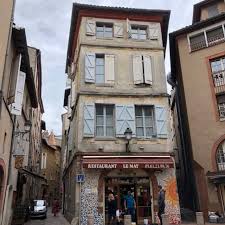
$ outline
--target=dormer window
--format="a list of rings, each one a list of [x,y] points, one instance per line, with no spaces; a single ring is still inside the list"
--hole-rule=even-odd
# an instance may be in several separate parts
[[[208,7],[208,18],[214,17],[218,15],[219,13],[218,6],[219,5],[215,4]]]
[[[145,26],[131,25],[131,38],[133,39],[142,40],[146,40],[147,38],[147,27]]]

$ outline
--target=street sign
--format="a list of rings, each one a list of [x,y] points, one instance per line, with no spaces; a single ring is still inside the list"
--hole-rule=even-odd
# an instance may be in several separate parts
[[[85,181],[85,177],[84,174],[78,174],[76,177],[76,182],[79,183],[83,183]]]

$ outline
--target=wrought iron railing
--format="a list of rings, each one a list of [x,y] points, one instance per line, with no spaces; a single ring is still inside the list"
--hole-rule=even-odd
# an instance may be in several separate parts
[[[221,163],[217,163],[218,169],[220,171],[224,171],[225,169],[225,162]]]
[[[225,92],[225,71],[221,71],[217,73],[215,73],[214,72],[213,77],[215,92],[216,94],[219,93]]]
[[[220,103],[218,104],[219,114],[221,119],[225,119],[225,103]]]
[[[203,48],[206,48],[207,46],[205,39],[204,41],[192,42],[190,43],[191,51],[194,51],[199,50]]]
[[[218,33],[218,34],[211,37],[207,36],[209,37],[207,37],[208,43],[209,46],[217,44],[220,42],[224,42],[225,41],[224,36],[224,34],[222,33]]]

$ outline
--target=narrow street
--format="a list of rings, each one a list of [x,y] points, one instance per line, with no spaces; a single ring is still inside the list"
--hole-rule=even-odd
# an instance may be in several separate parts
[[[69,224],[60,212],[57,216],[58,217],[54,217],[52,213],[51,212],[51,208],[48,209],[48,214],[47,219],[34,219],[30,220],[26,223],[24,224],[27,225],[69,225]]]

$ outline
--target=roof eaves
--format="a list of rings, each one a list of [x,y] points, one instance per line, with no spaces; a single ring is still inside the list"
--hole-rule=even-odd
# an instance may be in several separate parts
[[[28,49],[26,37],[25,28],[21,28],[13,26],[12,36],[18,53],[22,54],[22,57],[21,70],[26,73],[26,82],[27,86],[31,101],[31,104],[33,108],[37,108],[37,96],[36,94],[34,80],[32,70],[30,66],[30,61],[28,51]]]
[[[77,23],[78,12],[83,9],[92,10],[106,10],[121,11],[129,13],[136,13],[145,14],[149,13],[154,14],[159,14],[163,15],[163,22],[166,28],[165,32],[163,32],[163,39],[164,47],[166,48],[168,29],[168,25],[171,11],[170,10],[150,9],[144,9],[130,8],[120,7],[102,6],[86,4],[74,3],[73,4],[71,16],[71,20],[69,36],[67,52],[66,66],[65,70],[66,74],[68,72],[68,68],[67,68],[70,63],[73,40],[73,35],[76,29]]]
[[[192,24],[193,24],[200,21],[201,12],[201,8],[206,5],[207,5],[216,1],[219,1],[217,0],[206,0],[202,1],[198,3],[196,3],[193,7],[193,17]]]
[[[169,34],[170,48],[171,69],[171,75],[174,77],[172,78],[176,78],[176,47],[177,49],[176,42],[176,38],[181,35],[189,33],[205,27],[218,22],[225,18],[225,13],[223,13],[215,17],[207,19],[208,20],[201,21],[192,25],[188,26],[173,32]]]

